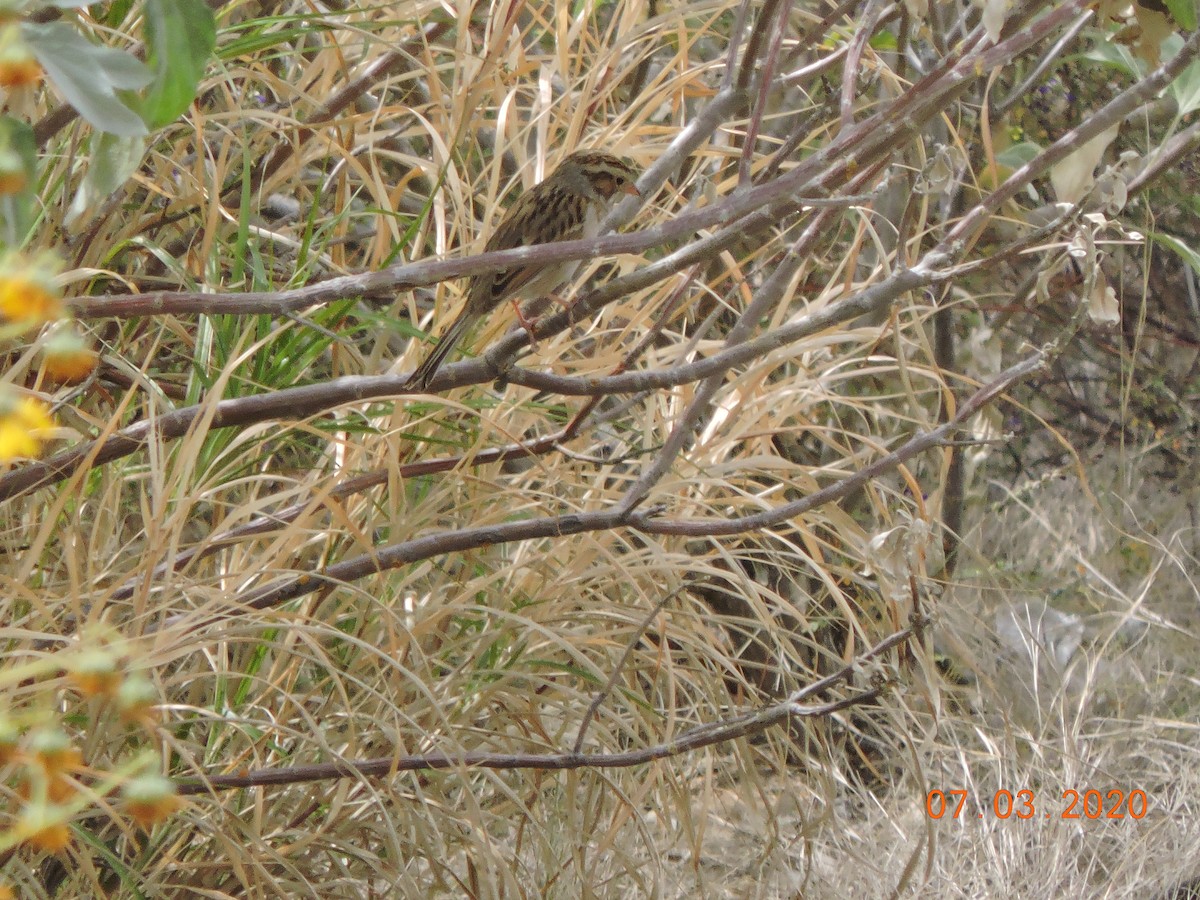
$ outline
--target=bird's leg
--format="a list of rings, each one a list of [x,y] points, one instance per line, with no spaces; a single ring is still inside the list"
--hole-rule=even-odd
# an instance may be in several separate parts
[[[564,310],[570,310],[573,304],[561,295],[555,292],[550,292],[536,302],[531,304],[534,315],[528,318],[522,310],[519,301],[515,299],[511,301],[518,321],[529,336],[531,349],[537,352],[538,344],[533,332],[534,325],[538,322],[545,313],[545,300],[549,299],[561,305]]]
[[[533,323],[524,316],[519,300],[513,299],[511,302],[518,321],[529,337],[530,346],[535,352],[539,350],[537,341],[533,331]]]

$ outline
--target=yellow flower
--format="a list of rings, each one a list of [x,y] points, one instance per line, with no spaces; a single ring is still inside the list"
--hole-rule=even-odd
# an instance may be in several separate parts
[[[116,704],[121,720],[130,724],[137,723],[154,724],[154,709],[160,698],[154,685],[145,675],[135,672],[126,677],[117,689]],[[4,745],[0,743],[0,751]],[[4,731],[0,731],[1,738]],[[0,725],[4,720],[0,719]]]
[[[36,399],[26,397],[16,402],[0,400],[0,462],[7,462],[19,458],[32,458],[38,455],[42,441],[46,439],[54,424],[45,405]]]
[[[44,251],[31,258],[14,251],[0,256],[0,317],[9,321],[31,326],[62,316],[61,290],[55,282],[55,277],[61,268],[61,262],[52,252]]]
[[[29,744],[29,756],[38,764],[47,775],[57,775],[78,769],[82,764],[82,755],[80,750],[73,745],[68,735],[54,727],[46,727],[31,734]]]
[[[42,322],[57,318],[62,314],[62,307],[57,294],[40,279],[16,275],[7,277],[0,275],[0,315],[11,321],[30,322]]]
[[[68,823],[69,817],[68,811],[56,805],[42,803],[25,809],[16,825],[16,830],[23,835],[26,843],[35,850],[54,853],[63,852],[71,843],[71,834]]]
[[[18,759],[19,753],[20,732],[18,726],[6,715],[0,712],[0,766],[8,766]]]

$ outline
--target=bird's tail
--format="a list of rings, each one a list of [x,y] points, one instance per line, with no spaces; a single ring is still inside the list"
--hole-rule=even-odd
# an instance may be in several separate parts
[[[437,372],[447,356],[456,346],[477,317],[465,310],[439,339],[437,343],[426,358],[404,385],[422,391],[427,390]]]

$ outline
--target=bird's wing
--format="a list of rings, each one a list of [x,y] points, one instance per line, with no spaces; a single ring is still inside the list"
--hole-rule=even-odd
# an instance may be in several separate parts
[[[521,196],[509,211],[485,246],[485,251],[495,251],[558,241],[573,240],[582,237],[587,208],[591,201],[574,194],[558,191],[540,191],[535,187]],[[482,285],[494,302],[516,295],[546,268],[541,265],[513,267],[480,277]]]

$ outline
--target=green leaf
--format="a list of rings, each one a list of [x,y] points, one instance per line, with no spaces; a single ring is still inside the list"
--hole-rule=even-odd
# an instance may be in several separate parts
[[[1198,23],[1197,0],[1166,0],[1166,5],[1172,17],[1182,30],[1189,31],[1196,30]]]
[[[236,29],[232,27],[222,33],[224,39],[218,52],[219,57],[226,60],[253,55],[270,48],[278,46],[285,46],[310,33],[311,28],[298,26],[293,28],[280,27],[273,30],[262,28],[247,29],[244,35],[230,37],[236,34]],[[259,24],[260,20],[255,20],[254,24]]]
[[[118,89],[136,89],[146,85],[152,76],[144,64],[124,52],[93,44],[71,26],[63,22],[39,23],[26,22],[21,25],[21,35],[30,47],[50,79],[82,117],[97,129],[123,136],[146,135],[147,129],[142,119],[116,95]]]
[[[996,154],[996,162],[1011,169],[1016,169],[1026,164],[1042,152],[1043,148],[1034,142],[1024,141],[1013,145]]]
[[[108,5],[102,20],[108,27],[119,30],[119,28],[129,13],[133,5],[134,0],[113,0]]]
[[[899,44],[896,35],[889,31],[881,31],[870,38],[869,43],[872,49],[879,51],[892,51],[898,48]]]
[[[146,7],[146,38],[149,50],[149,62],[155,77],[143,104],[143,114],[155,129],[172,121],[184,112],[196,95],[196,90],[216,43],[216,28],[212,12],[203,0],[148,0]]]
[[[1145,68],[1144,64],[1135,57],[1125,45],[1103,41],[1099,41],[1092,45],[1089,50],[1082,55],[1084,59],[1112,66],[1132,78],[1140,78]]]
[[[1178,107],[1177,115],[1182,117],[1200,108],[1200,62],[1195,61],[1186,67],[1168,87],[1168,92],[1176,102]],[[1170,58],[1180,51],[1183,41],[1179,35],[1172,35],[1162,42],[1164,58]]]
[[[1152,240],[1173,252],[1196,273],[1200,273],[1200,253],[1193,249],[1187,244],[1173,236],[1161,233],[1152,233],[1150,236]]]

